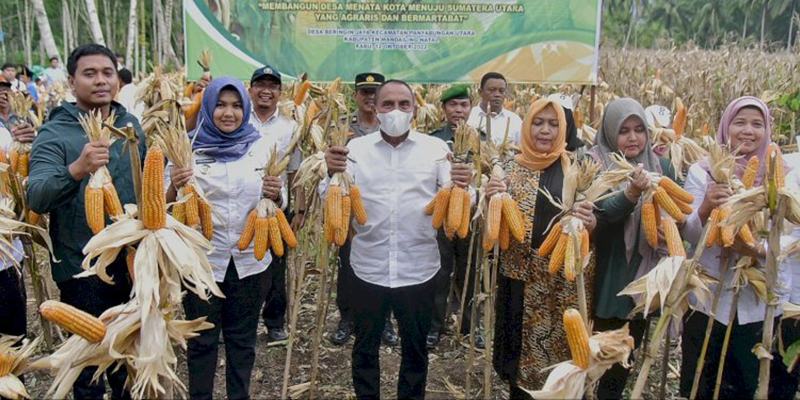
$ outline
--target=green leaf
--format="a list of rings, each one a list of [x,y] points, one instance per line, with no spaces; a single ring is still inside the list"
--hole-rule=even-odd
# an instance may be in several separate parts
[[[800,339],[792,344],[787,348],[786,353],[783,357],[783,362],[789,371],[793,370],[800,354]]]

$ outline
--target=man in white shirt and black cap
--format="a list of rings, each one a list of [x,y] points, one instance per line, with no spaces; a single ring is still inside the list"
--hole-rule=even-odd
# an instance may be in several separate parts
[[[356,299],[352,304],[356,337],[352,354],[353,384],[357,398],[380,398],[380,374],[379,353],[380,341],[387,314],[392,311],[398,321],[402,350],[396,398],[424,399],[428,365],[427,335],[430,329],[435,277],[441,266],[435,230],[431,224],[431,217],[425,215],[425,207],[448,180],[466,188],[472,175],[471,166],[443,161],[451,156],[448,146],[439,139],[411,130],[411,121],[414,117],[415,103],[413,92],[405,82],[389,79],[380,88],[375,96],[381,131],[351,141],[346,147],[331,147],[325,152],[328,174],[347,171],[361,190],[368,219],[366,225],[352,224],[355,234],[352,239],[351,262],[355,277],[353,286]],[[329,182],[327,178],[319,187],[325,196]]]
[[[519,145],[522,122],[521,118],[513,112],[504,108],[507,90],[507,82],[502,74],[495,72],[489,72],[482,77],[479,92],[481,99],[478,107],[473,107],[467,123],[485,134],[487,133],[487,122],[491,121],[491,132],[492,140],[498,144],[502,143],[507,134],[508,143]]]

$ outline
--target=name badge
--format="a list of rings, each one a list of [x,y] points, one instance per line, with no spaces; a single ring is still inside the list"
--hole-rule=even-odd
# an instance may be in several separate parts
[[[212,164],[216,162],[216,160],[212,158],[197,158],[195,161],[195,163],[199,165]]]

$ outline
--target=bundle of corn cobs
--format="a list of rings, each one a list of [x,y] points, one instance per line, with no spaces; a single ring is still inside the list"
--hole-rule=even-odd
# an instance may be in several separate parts
[[[347,171],[336,173],[331,177],[324,206],[324,233],[326,242],[342,246],[346,242],[349,232],[351,215],[361,226],[367,223],[367,217],[359,189],[350,175]],[[346,146],[349,129],[346,122],[334,129],[332,129],[329,146]]]
[[[685,216],[693,212],[691,205],[694,201],[694,197],[674,181],[668,177],[655,173],[644,171],[648,176],[650,182],[647,189],[642,194],[641,221],[647,242],[653,248],[657,248],[659,239],[658,234],[658,227],[662,226],[669,256],[687,256],[677,227],[677,223],[683,223]],[[611,154],[612,159],[619,167],[614,173],[619,172],[628,176],[635,170],[634,166],[625,160],[624,156],[617,154]],[[663,210],[665,215],[661,215]]]
[[[711,150],[710,162],[712,179],[719,184],[728,184],[736,194],[753,188],[759,169],[759,159],[756,154],[750,158],[740,181],[736,180],[733,171],[736,165],[734,155],[728,153],[722,148],[717,146]],[[716,245],[722,247],[729,247],[733,245],[737,236],[746,244],[751,247],[755,245],[755,240],[749,223],[745,223],[738,228],[727,223],[733,212],[733,207],[726,205],[712,209],[708,219],[710,226],[706,239],[706,246],[710,247]]]
[[[114,218],[119,217],[124,212],[116,190],[113,184],[111,176],[106,166],[102,166],[92,173],[85,189],[85,211],[87,222],[93,233],[96,234],[105,228],[106,216]],[[113,126],[115,117],[112,113],[104,122],[98,109],[79,118],[82,127],[91,142],[105,141],[114,142],[111,131],[102,124]]]
[[[238,243],[239,250],[244,252],[254,241],[254,255],[257,260],[263,260],[267,250],[270,246],[275,256],[280,258],[284,253],[283,241],[291,248],[296,248],[297,240],[285,215],[275,202],[267,198],[261,198],[255,209],[250,211]],[[273,148],[268,165],[264,169],[267,176],[281,176],[286,169],[289,161],[289,154],[285,155],[279,161],[276,147]]]
[[[10,93],[10,101],[13,112],[20,122],[24,122],[30,124],[34,129],[38,129],[40,125],[40,121],[32,109],[34,103],[33,99],[21,92]],[[13,172],[23,177],[27,177],[29,170],[30,155],[32,143],[22,143],[14,140],[9,149],[9,162]]]
[[[28,339],[22,340],[21,336],[10,336],[0,335],[0,397],[7,399],[15,400],[24,398],[28,399],[31,398],[26,389],[23,383],[19,378],[25,371],[28,367],[29,362],[28,359],[37,348],[42,339],[42,335],[31,341]],[[15,344],[21,342],[20,347]]]
[[[193,98],[191,97],[196,83],[189,83],[184,90],[184,98],[191,98],[191,104],[187,107],[184,115],[187,120],[197,115],[201,107],[204,89],[195,94]],[[201,52],[200,57],[197,62],[203,70],[203,77],[207,79],[211,79],[211,64],[212,58],[210,50],[206,49]]]

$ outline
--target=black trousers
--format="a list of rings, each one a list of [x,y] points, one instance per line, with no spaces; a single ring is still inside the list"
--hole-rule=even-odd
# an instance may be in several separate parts
[[[120,263],[116,262],[110,269],[115,284],[109,285],[96,276],[78,279],[74,278],[57,284],[60,291],[60,300],[75,307],[95,316],[100,316],[106,309],[128,302],[131,288],[124,263],[120,272],[119,270]],[[97,368],[91,367],[83,370],[73,386],[73,394],[75,399],[102,399],[107,392],[101,377],[100,382],[92,383],[92,378]],[[130,398],[130,393],[124,388],[128,373],[124,367],[112,373],[113,366],[104,374],[112,391],[111,399]]]
[[[720,391],[720,398],[753,398],[757,389],[759,370],[759,360],[752,352],[753,347],[761,342],[763,322],[759,322],[742,325],[735,321],[731,333]],[[680,393],[683,398],[690,395],[692,383],[704,339],[708,317],[700,312],[695,312],[684,318],[684,328],[682,338],[682,347],[683,361],[681,367]],[[715,320],[712,330],[703,370],[699,383],[697,398],[712,398],[713,394],[726,326]],[[770,399],[784,398],[793,400],[798,384],[798,370],[789,375],[780,355],[774,352],[771,367],[769,395]],[[776,328],[780,318],[775,318]],[[790,391],[793,386],[794,392]]]
[[[460,293],[463,288],[469,257],[469,238],[461,239],[456,237],[452,240],[448,240],[442,228],[437,232],[437,239],[441,261],[441,268],[435,277],[434,302],[431,325],[431,332],[443,334],[447,326],[448,306],[451,290],[451,283],[456,286],[456,291]],[[469,334],[471,322],[471,310],[473,298],[474,270],[470,275],[470,281],[467,286],[467,292],[461,296],[466,296],[465,308],[461,328],[461,334]],[[478,246],[473,246],[473,263]],[[455,279],[450,278],[455,272]]]
[[[337,281],[336,305],[339,310],[341,319],[347,322],[353,322],[353,318],[351,310],[354,282],[356,278],[350,263],[351,240],[347,240],[344,245],[339,248],[339,269]]]
[[[433,298],[434,278],[421,284],[393,289],[372,284],[355,277],[353,284],[353,301],[351,308],[353,312],[355,331],[355,340],[352,353],[352,373],[355,392],[358,399],[375,399],[380,397],[380,374],[379,351],[381,337],[389,311],[393,312],[398,321],[399,333],[401,340],[401,361],[397,386],[397,399],[423,399],[425,395],[428,366],[428,353],[426,343],[426,337],[429,331]]]
[[[223,331],[226,360],[226,391],[228,399],[250,399],[250,381],[255,359],[255,350],[259,312],[269,288],[267,271],[240,279],[232,259],[228,266],[224,280],[219,286],[226,298],[212,297],[206,302],[189,291],[184,299],[184,307],[188,320],[206,316],[208,322],[215,324],[212,329],[201,331],[199,336],[188,341],[187,357],[189,376],[189,393],[191,399],[212,399],[214,380],[217,364],[220,331]]]
[[[269,290],[266,297],[262,313],[264,324],[268,329],[279,329],[284,327],[286,322],[287,301],[286,268],[287,259],[286,255],[278,258],[273,256],[273,260],[266,272],[269,283]]]
[[[596,399],[600,400],[611,399],[621,399],[632,369],[622,367],[620,364],[615,364],[612,368],[605,372],[598,384]],[[625,320],[613,318],[607,319],[599,318],[595,318],[593,330],[597,332],[602,332],[621,328],[628,322],[630,335],[634,338],[635,348],[639,348],[641,345],[647,321],[643,319]]]
[[[0,272],[0,321],[4,321],[0,325],[0,334],[19,336],[24,336],[26,333],[27,325],[26,304],[27,298],[22,277],[13,266]]]

